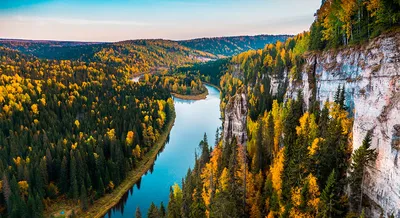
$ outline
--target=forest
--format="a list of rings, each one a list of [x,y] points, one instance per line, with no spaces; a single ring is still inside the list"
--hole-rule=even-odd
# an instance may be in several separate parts
[[[384,32],[392,30],[392,28],[399,26],[400,18],[400,3],[395,0],[350,0],[346,1],[336,0],[324,0],[322,5],[316,14],[316,19],[310,29],[310,41],[309,48],[312,50],[321,50],[325,48],[337,48],[341,46],[356,44],[377,36]]]
[[[220,58],[225,57],[230,57],[238,54],[245,51],[250,50],[261,49],[267,44],[273,43],[277,41],[283,41],[292,36],[288,35],[258,35],[256,36],[248,36],[226,37],[203,38],[180,41],[178,42],[182,45],[194,49],[207,52],[215,55]]]
[[[211,82],[193,70],[188,73],[174,71],[183,65],[188,69],[196,68],[202,61],[215,58],[212,54],[182,46],[177,42],[166,40],[137,40],[112,43],[100,43],[12,40],[0,40],[0,128],[0,174],[2,178],[0,188],[0,214],[12,217],[40,217],[51,207],[65,201],[77,203],[82,211],[87,210],[98,199],[111,192],[123,182],[129,172],[134,171],[139,161],[149,152],[175,116],[171,92],[184,95],[198,95],[206,92],[203,81]],[[144,82],[136,83],[131,81],[132,75],[145,73]],[[171,74],[162,74],[170,70]]]
[[[44,60],[22,54],[14,50],[0,48],[0,101],[2,105],[0,109],[0,172],[2,176],[0,206],[2,214],[6,213],[10,217],[42,217],[44,210],[61,199],[67,198],[79,203],[82,210],[86,210],[93,201],[110,192],[125,179],[128,171],[134,170],[138,161],[150,150],[174,115],[174,106],[168,90],[158,85],[147,85],[130,82],[129,72],[122,73],[112,66],[103,63],[91,62]]]
[[[357,150],[353,151],[352,136],[353,119],[344,94],[345,86],[339,86],[334,99],[329,99],[323,104],[315,100],[315,92],[307,109],[301,92],[297,93],[297,99],[283,100],[288,80],[301,80],[301,72],[305,55],[325,50],[357,45],[388,31],[396,31],[400,23],[400,2],[385,0],[342,1],[338,0],[325,0],[316,14],[316,18],[309,31],[301,33],[282,42],[267,44],[263,49],[244,52],[232,57],[222,73],[215,69],[203,74],[214,76],[213,80],[219,80],[221,91],[221,112],[224,113],[226,105],[235,94],[243,90],[248,96],[247,132],[248,136],[246,144],[238,144],[236,138],[225,142],[220,134],[215,142],[209,143],[206,137],[199,144],[200,154],[196,155],[195,168],[189,169],[181,185],[176,184],[171,187],[168,207],[152,205],[147,213],[148,217],[312,217],[365,217],[364,207],[368,205],[368,201],[363,199],[361,189],[365,167],[375,160],[377,156],[376,150],[371,148],[371,132],[367,133],[362,143]],[[287,81],[277,87],[274,80]],[[288,72],[289,78],[284,78],[284,72]],[[141,213],[138,208],[136,218]],[[313,85],[312,76],[309,82]]]
[[[169,90],[172,94],[189,95],[198,95],[203,94],[208,90],[204,86],[199,76],[192,74],[163,74],[157,75],[145,74],[142,79],[143,82],[149,85],[156,86],[160,86],[164,88]]]
[[[204,59],[214,59],[216,56],[206,52],[191,49],[180,45],[176,42],[167,40],[134,40],[111,43],[91,43],[40,41],[8,40],[0,40],[0,46],[17,50],[25,54],[34,56],[42,59],[57,60],[65,60],[89,62],[100,62],[115,68],[120,72],[128,73],[132,75],[154,72],[159,72],[183,65],[196,63]]]
[[[361,191],[365,167],[377,158],[377,152],[371,146],[371,132],[367,133],[358,149],[353,151],[353,124],[352,109],[347,105],[343,86],[338,87],[335,97],[324,103],[318,102],[314,92],[310,99],[304,99],[302,91],[296,93],[297,99],[284,99],[289,81],[300,81],[302,68],[307,55],[361,44],[383,33],[398,31],[400,23],[400,2],[396,0],[324,0],[309,30],[294,36],[272,36],[208,38],[182,41],[156,40],[136,40],[113,43],[100,43],[0,40],[0,215],[10,217],[43,217],[46,210],[61,201],[72,201],[84,212],[103,196],[112,193],[127,177],[128,172],[135,171],[140,160],[149,153],[175,117],[174,104],[171,94],[196,95],[206,92],[204,83],[216,84],[221,90],[221,108],[222,118],[229,101],[239,92],[245,92],[248,98],[247,129],[248,138],[245,144],[238,144],[236,137],[224,142],[222,134],[217,132],[215,141],[209,143],[206,133],[199,144],[193,169],[189,169],[181,184],[171,186],[168,205],[151,205],[148,211],[137,210],[135,216],[140,218],[144,212],[151,218],[166,217],[269,217],[365,217],[363,207],[367,204]],[[131,81],[133,75],[143,75],[143,79],[137,83]],[[316,79],[310,76],[309,81],[312,87]],[[285,82],[277,84],[277,80]]]

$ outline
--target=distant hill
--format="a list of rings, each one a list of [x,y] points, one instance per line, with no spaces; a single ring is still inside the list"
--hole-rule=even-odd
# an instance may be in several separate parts
[[[56,60],[75,60],[87,62],[97,62],[106,64],[109,66],[115,67],[119,70],[133,74],[138,74],[163,70],[182,65],[205,61],[218,58],[216,56],[209,53],[192,49],[181,45],[174,41],[166,40],[139,40],[125,41],[113,43],[97,43],[75,42],[42,41],[20,40],[0,40],[0,47],[4,47],[20,51],[25,54],[32,55],[38,58]]]
[[[280,41],[286,41],[287,38],[292,37],[289,35],[259,35],[255,36],[243,36],[225,37],[205,38],[201,38],[189,40],[179,41],[178,43],[185,46],[190,48],[207,52],[219,56],[233,56],[245,51],[258,49],[262,49],[267,44],[274,43],[279,40]]]
[[[46,59],[67,60],[78,60],[87,57],[93,56],[95,52],[99,51],[105,43],[97,42],[84,42],[62,41],[34,40],[5,39],[0,39],[0,46],[9,48],[17,50],[25,54],[29,54],[37,57]]]
[[[4,39],[0,39],[0,47],[4,47],[20,51],[22,53],[44,59],[57,60],[67,60],[104,63],[121,71],[133,74],[160,71],[184,65],[213,60],[223,57],[227,57],[248,50],[263,48],[266,44],[275,42],[279,40],[283,41],[289,37],[288,35],[260,35],[258,36],[248,36],[207,38],[179,41],[157,39],[139,40],[131,40],[112,43],[98,42],[82,42],[60,41],[34,40]]]

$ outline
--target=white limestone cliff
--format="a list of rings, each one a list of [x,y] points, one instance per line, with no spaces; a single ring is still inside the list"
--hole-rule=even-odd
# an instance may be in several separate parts
[[[370,216],[377,217],[381,215],[387,217],[391,215],[395,217],[400,217],[400,162],[399,158],[400,144],[400,34],[388,34],[377,38],[362,46],[346,48],[336,51],[330,51],[319,54],[309,54],[304,65],[301,82],[290,82],[285,98],[296,97],[297,90],[302,89],[307,106],[313,97],[313,89],[317,101],[333,100],[335,94],[339,85],[345,85],[346,104],[354,114],[353,139],[353,150],[357,149],[361,144],[368,130],[373,130],[372,147],[377,149],[378,157],[373,166],[367,169],[363,187],[364,193],[369,199],[372,206],[369,212]]]
[[[245,144],[247,139],[247,114],[248,110],[247,105],[247,96],[246,91],[243,87],[237,91],[235,95],[231,97],[225,109],[225,117],[223,127],[223,141],[229,143],[230,143],[233,138],[237,138],[239,144]]]

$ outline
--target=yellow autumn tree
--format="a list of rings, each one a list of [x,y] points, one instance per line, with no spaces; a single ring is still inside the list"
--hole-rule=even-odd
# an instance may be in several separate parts
[[[75,120],[75,122],[74,123],[77,128],[81,127],[80,126],[80,124],[79,120]]]
[[[31,107],[32,112],[35,114],[39,114],[38,105],[37,104],[33,104]]]
[[[133,131],[129,131],[127,134],[126,139],[126,143],[129,147],[130,146],[133,144],[134,137],[134,133]]]
[[[216,189],[216,193],[220,192],[221,191],[227,191],[229,182],[229,170],[225,167],[221,174],[219,181],[219,185],[217,191]]]
[[[284,148],[282,148],[274,159],[273,163],[270,168],[272,183],[273,188],[277,191],[278,196],[280,197],[282,192],[282,183],[281,176],[283,172],[284,166]]]
[[[21,195],[23,196],[27,196],[28,194],[29,185],[27,181],[19,181],[18,184],[20,191]]]
[[[296,127],[296,132],[300,137],[300,135],[304,136],[309,139],[313,140],[316,137],[318,129],[318,126],[315,121],[315,117],[314,114],[309,114],[311,113],[307,112],[299,119],[300,125]]]
[[[278,101],[276,100],[273,101],[272,113],[274,124],[274,151],[275,155],[277,153],[279,149],[279,145],[280,139],[282,135],[283,128],[282,113],[283,109],[279,105]]]
[[[316,217],[318,212],[318,208],[320,201],[320,194],[318,185],[316,177],[310,173],[306,179],[305,179],[303,187],[296,187],[292,190],[292,194],[291,198],[293,206],[290,212],[290,217],[303,218],[309,218]],[[301,209],[303,204],[307,206],[307,210]]]
[[[132,151],[133,156],[136,158],[141,158],[141,149],[139,145],[136,145],[136,146]]]
[[[217,185],[217,179],[218,162],[222,155],[222,150],[218,147],[216,147],[212,152],[210,161],[206,164],[202,171],[201,176],[200,176],[203,182],[203,187],[201,196],[202,196],[204,202],[207,209],[206,210],[206,214],[208,218],[209,216],[209,207],[211,199],[211,196]]]

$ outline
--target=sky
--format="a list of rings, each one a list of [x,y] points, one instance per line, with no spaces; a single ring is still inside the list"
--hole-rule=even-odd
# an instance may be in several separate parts
[[[322,0],[0,0],[0,38],[10,38],[44,40],[59,40],[82,41],[110,42],[133,39],[150,39],[159,38],[177,40],[208,37],[268,34],[296,34],[308,29],[314,19],[314,13],[319,7]]]

